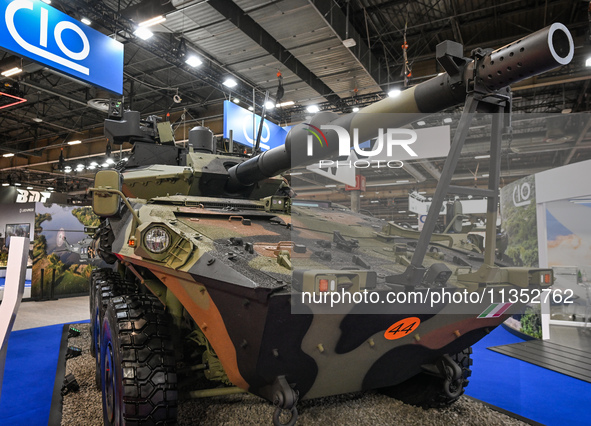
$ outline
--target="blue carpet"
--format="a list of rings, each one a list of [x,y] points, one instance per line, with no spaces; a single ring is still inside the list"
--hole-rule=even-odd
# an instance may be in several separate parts
[[[25,426],[47,425],[49,417],[63,327],[63,324],[55,325],[12,332],[9,338],[2,391],[0,398],[0,425]]]
[[[591,384],[486,349],[488,347],[520,342],[524,341],[499,326],[490,334],[473,346],[474,354],[473,373],[465,393],[472,397],[549,426],[578,425],[591,425]]]

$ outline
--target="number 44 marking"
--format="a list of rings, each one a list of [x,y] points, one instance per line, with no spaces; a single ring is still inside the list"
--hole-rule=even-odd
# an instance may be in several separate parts
[[[410,317],[399,321],[393,324],[388,328],[384,334],[384,337],[388,340],[394,340],[408,335],[412,332],[417,329],[421,322],[419,318],[415,317]]]

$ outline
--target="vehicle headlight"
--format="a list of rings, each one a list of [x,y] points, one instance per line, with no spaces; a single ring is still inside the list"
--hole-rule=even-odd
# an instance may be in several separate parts
[[[164,252],[170,246],[171,238],[169,233],[166,229],[162,227],[156,226],[148,230],[145,235],[144,240],[145,247],[151,252],[156,254]]]

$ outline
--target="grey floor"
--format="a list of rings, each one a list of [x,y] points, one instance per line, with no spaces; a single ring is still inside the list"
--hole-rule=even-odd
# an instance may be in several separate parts
[[[23,301],[18,310],[13,328],[13,331],[64,323],[74,323],[88,320],[90,316],[89,303],[88,296],[65,298],[53,301],[45,301],[41,302],[29,301]]]

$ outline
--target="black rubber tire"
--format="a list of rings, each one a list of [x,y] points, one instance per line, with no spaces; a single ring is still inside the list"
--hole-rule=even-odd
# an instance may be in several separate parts
[[[101,283],[112,273],[111,269],[102,269],[96,269],[92,271],[89,283],[90,326],[90,331],[91,337],[90,348],[91,356],[96,357],[97,350],[96,341],[94,337],[95,330],[100,331],[100,322],[98,322],[99,326],[97,330],[94,320],[97,312],[97,307],[96,296]]]
[[[102,327],[101,352],[102,365],[101,370],[104,425],[169,425],[176,424],[177,410],[177,381],[173,341],[171,333],[172,325],[170,318],[157,298],[151,295],[115,296],[109,300]]]
[[[91,350],[96,360],[95,365],[95,382],[98,390],[101,388],[101,360],[100,353],[101,331],[102,324],[107,307],[108,301],[115,296],[130,295],[137,293],[137,286],[133,283],[126,281],[117,273],[110,269],[99,269],[95,276],[94,293],[91,302],[92,307],[90,326],[91,340]]]
[[[446,394],[443,387],[444,379],[425,373],[421,373],[404,382],[393,386],[380,389],[383,394],[399,400],[405,403],[425,408],[439,408],[448,406],[457,401],[464,392],[463,388],[457,397],[451,397]],[[464,389],[469,383],[468,379],[471,375],[471,370],[472,360],[470,356],[473,352],[471,347],[451,357],[462,368],[463,386]]]

